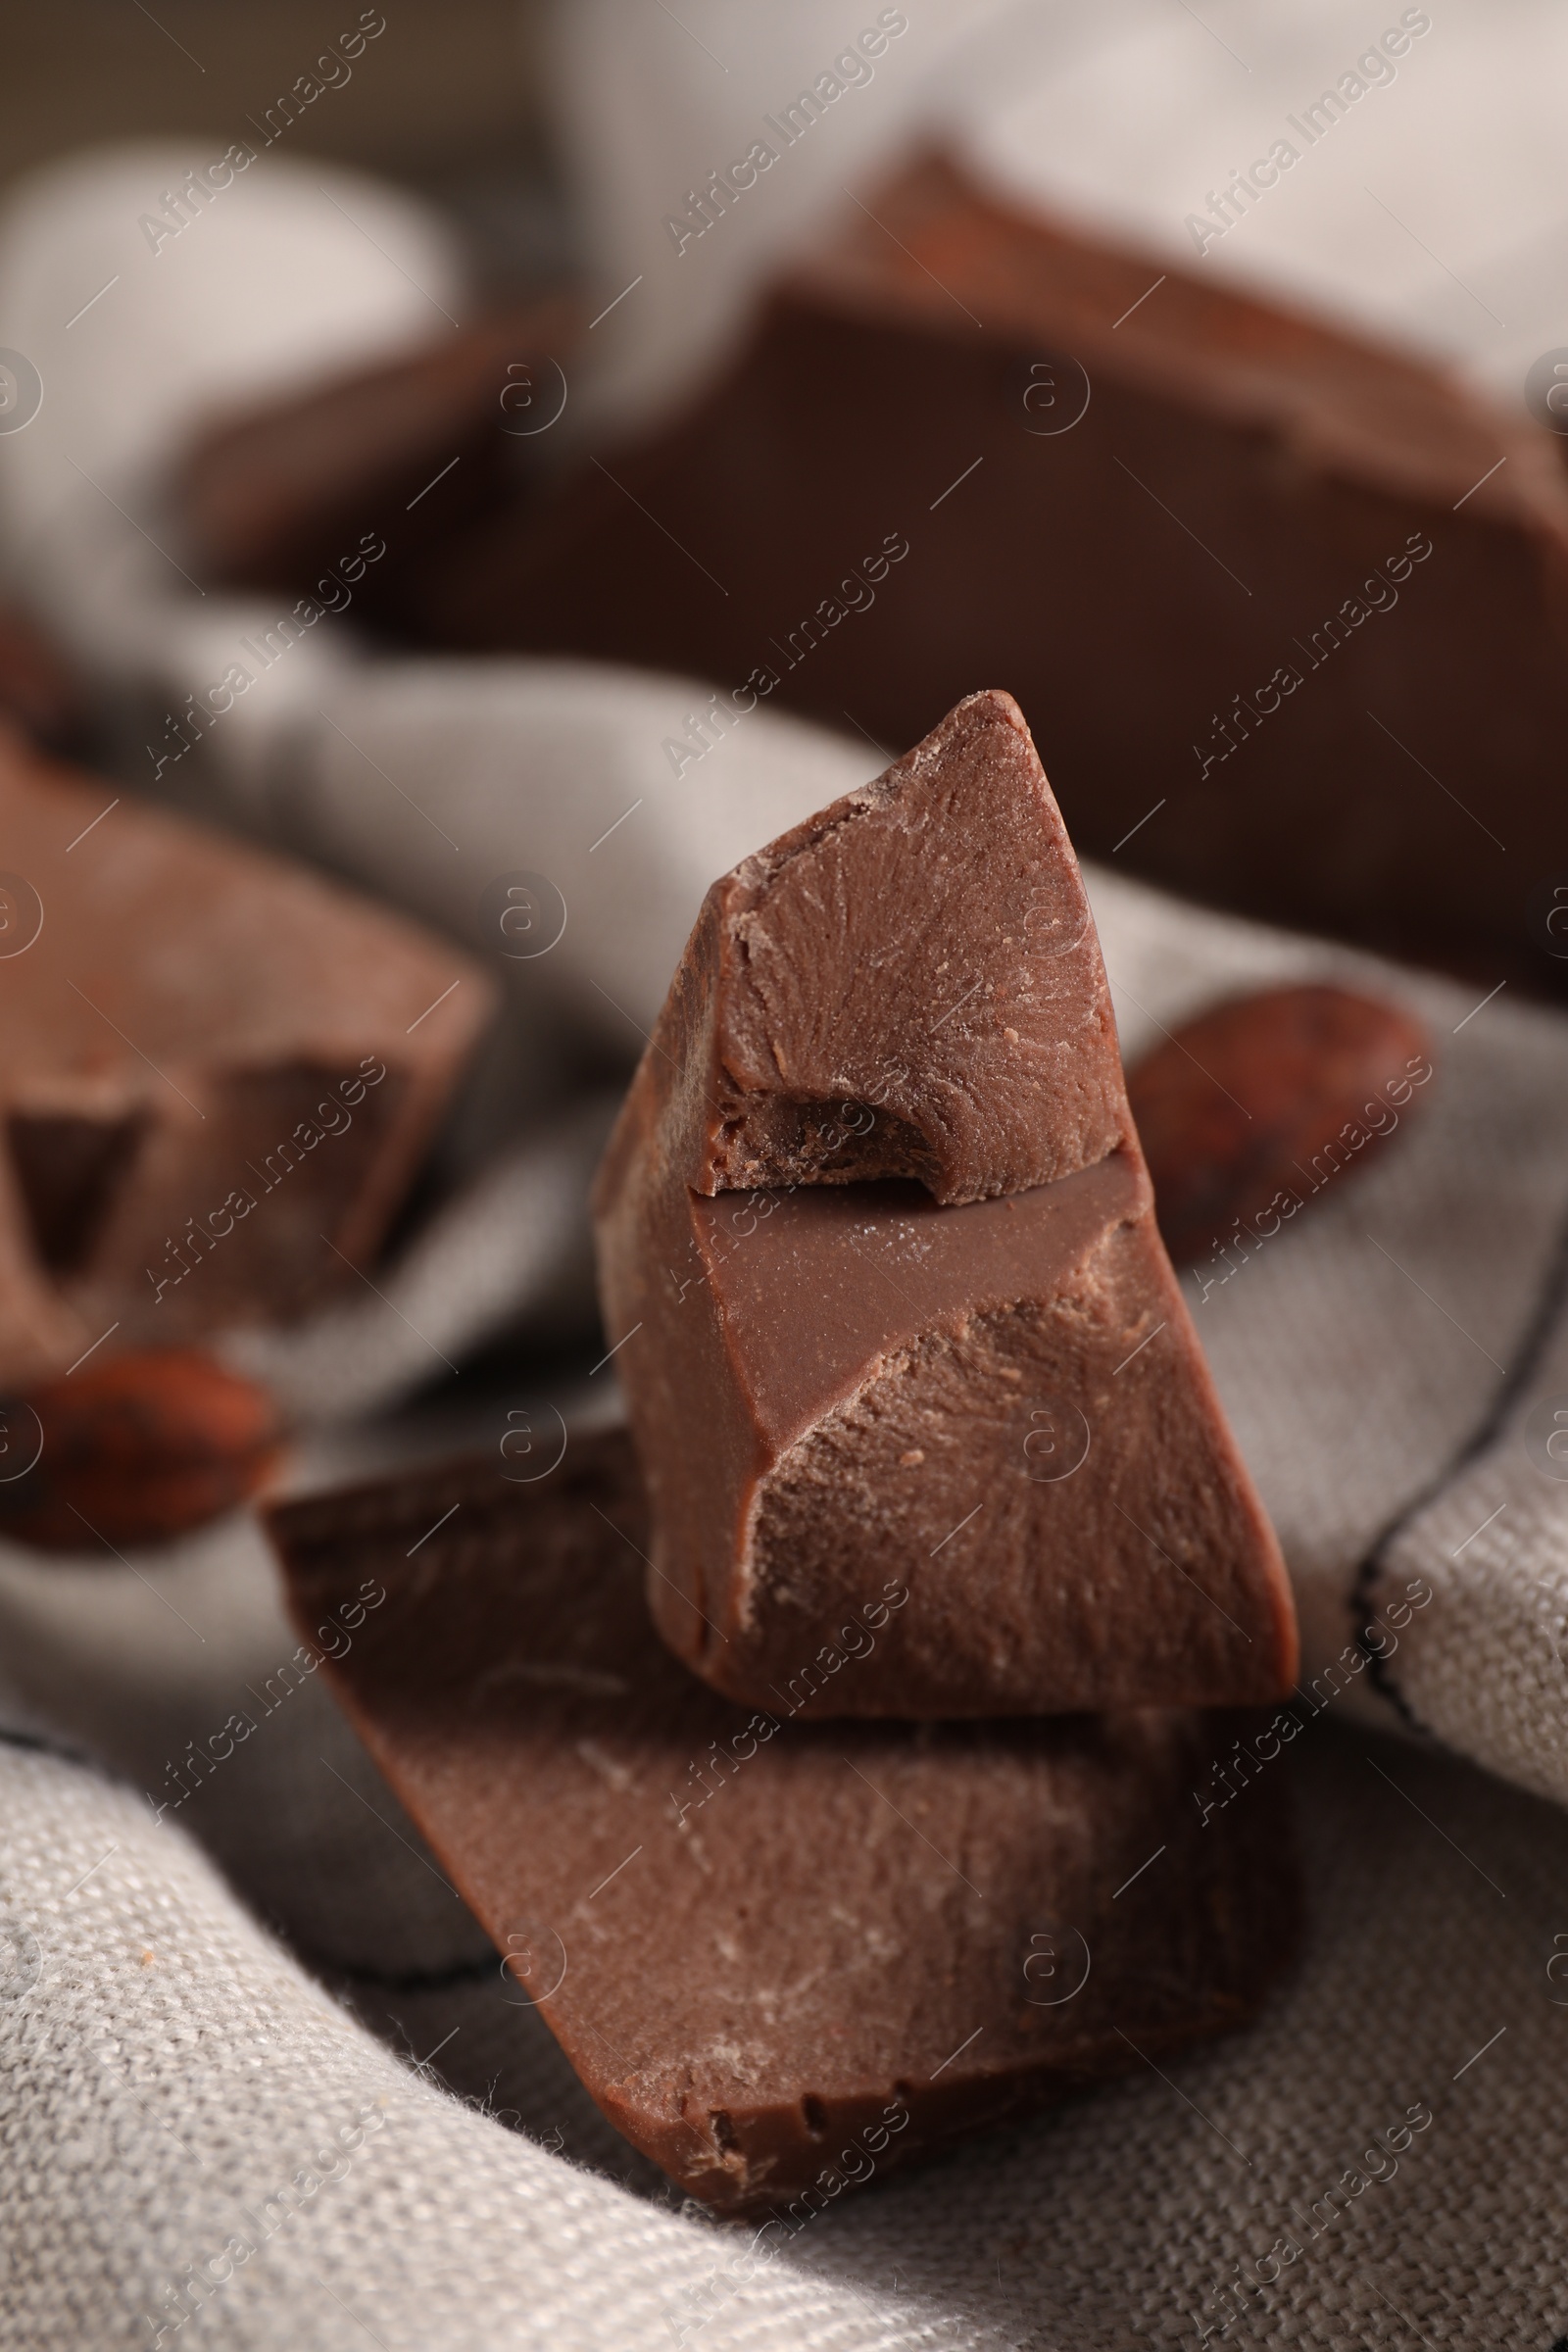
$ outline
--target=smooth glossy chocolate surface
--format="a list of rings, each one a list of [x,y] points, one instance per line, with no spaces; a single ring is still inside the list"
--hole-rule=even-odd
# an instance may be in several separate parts
[[[649,1604],[664,1638],[721,1690],[765,1706],[787,1695],[807,1713],[953,1717],[1163,1703],[1247,1704],[1282,1695],[1296,1673],[1294,1611],[1275,1542],[1232,1441],[1156,1230],[1148,1176],[1128,1153],[1054,1185],[959,1209],[942,1209],[913,1183],[703,1199],[687,1193],[685,1244],[662,1254],[681,1274],[680,1298],[641,1297],[651,1318],[618,1357],[656,1509]],[[893,1614],[873,1660],[854,1678],[822,1672],[821,1657],[866,1607],[892,1600]]]
[[[1055,805],[1009,696],[971,696],[914,753],[713,885],[607,1152],[595,1195],[602,1298],[652,1503],[650,1606],[664,1638],[718,1689],[765,1707],[837,1639],[842,1618],[896,1590],[902,1596],[874,1668],[808,1692],[809,1712],[948,1717],[1163,1703],[1250,1704],[1288,1690],[1295,1671],[1295,1618],[1279,1550],[1230,1435],[1153,1222],[1152,1192],[1131,1124],[1097,938]]]
[[[507,1960],[516,1999],[535,2003],[593,2095],[618,2128],[689,2191],[723,2212],[800,2222],[860,2183],[984,2127],[1017,2117],[1250,2018],[1290,1952],[1297,1925],[1293,1871],[1278,1790],[1265,1782],[1205,1828],[1192,1791],[1242,1727],[1236,1720],[1168,1710],[1022,1724],[814,1727],[732,1705],[693,1679],[654,1634],[643,1595],[646,1516],[631,1448],[620,1432],[570,1442],[562,1465],[534,1485],[508,1485],[500,1463],[471,1462],[280,1506],[269,1519],[302,1635],[363,1593],[351,1644],[324,1667],[396,1792]],[[843,1680],[874,1666],[883,1620],[866,1618]]]

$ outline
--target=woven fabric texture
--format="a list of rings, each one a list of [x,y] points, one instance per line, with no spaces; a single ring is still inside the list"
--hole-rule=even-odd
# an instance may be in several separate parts
[[[0,2342],[37,2352],[200,2341],[254,2352],[344,2352],[368,2340],[396,2352],[474,2346],[782,2348],[1019,2347],[1083,2352],[1220,2341],[1280,2346],[1550,2345],[1568,2325],[1559,2188],[1568,2131],[1536,2086],[1552,2076],[1566,2028],[1550,1962],[1563,1947],[1568,1827],[1560,1813],[1464,1765],[1325,1723],[1278,1765],[1298,1784],[1313,1924],[1306,1960],[1255,2030],[864,2194],[785,2238],[684,2217],[621,2161],[532,2012],[508,2008],[491,1959],[443,1990],[358,1980],[359,2024],[253,1924],[189,1839],[84,1765],[8,1746],[0,1760],[5,1841],[0,1999],[6,2151]],[[365,2030],[389,2015],[404,2029],[404,2064]]]

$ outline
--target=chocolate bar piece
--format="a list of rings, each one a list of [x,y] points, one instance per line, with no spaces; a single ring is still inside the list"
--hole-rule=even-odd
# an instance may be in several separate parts
[[[768,1185],[915,1176],[943,1202],[962,1202],[1045,1184],[1099,1162],[1133,1138],[1108,992],[1077,863],[1019,710],[1008,694],[972,694],[923,742],[872,783],[785,835],[712,887],[673,983],[658,1045],[644,1056],[626,1131],[662,1131],[684,1183],[703,1195]]]
[[[7,721],[37,743],[62,752],[86,731],[87,700],[83,683],[55,640],[14,604],[0,602],[0,711]]]
[[[1101,1719],[959,1726],[808,1726],[731,1705],[692,1679],[654,1635],[641,1589],[648,1527],[630,1446],[615,1432],[570,1442],[561,1465],[539,1483],[509,1486],[502,1461],[463,1463],[277,1507],[269,1515],[294,1613],[384,1774],[498,1947],[515,1999],[534,2003],[604,2112],[685,2189],[723,2212],[805,2219],[844,2191],[972,2132],[1038,2108],[1250,2018],[1290,1951],[1297,1924],[1294,1877],[1275,1786],[1264,1782],[1204,1829],[1190,1792],[1241,1725],[1167,1709]]]
[[[10,738],[0,744],[0,1392],[24,1390],[68,1368],[89,1348],[164,1347],[232,1325],[292,1319],[336,1290],[377,1247],[493,998],[489,976],[453,950],[304,871],[116,795],[112,786],[44,764]]]
[[[1232,1440],[1153,1221],[1152,1190],[1129,1113],[1100,951],[1069,844],[1016,705],[995,692],[973,696],[888,772],[750,858],[710,890],[608,1150],[595,1194],[602,1299],[653,1504],[650,1605],[665,1640],[716,1688],[762,1707],[807,1685],[806,1712],[948,1717],[1166,1703],[1244,1704],[1277,1696],[1295,1678],[1294,1613],[1279,1550]],[[852,1676],[822,1671],[846,1622],[878,1605],[894,1611],[872,1659]]]
[[[908,172],[780,285],[735,364],[683,416],[564,482],[553,506],[500,509],[422,564],[405,613],[412,632],[456,646],[587,654],[709,676],[738,711],[761,695],[892,745],[913,742],[980,676],[1007,677],[1037,733],[1076,845],[1200,899],[1481,973],[1525,972],[1560,991],[1568,971],[1526,927],[1529,887],[1561,868],[1558,764],[1568,729],[1568,484],[1551,435],[1502,415],[1421,362],[997,201],[946,164]]]
[[[383,583],[413,566],[435,540],[502,504],[543,453],[537,445],[565,402],[565,378],[552,349],[568,354],[580,325],[564,298],[549,298],[527,308],[498,313],[423,348],[209,421],[188,453],[175,487],[183,529],[201,575],[288,590],[309,587],[373,523],[396,517],[394,564],[353,573],[362,608],[395,623],[397,597]]]

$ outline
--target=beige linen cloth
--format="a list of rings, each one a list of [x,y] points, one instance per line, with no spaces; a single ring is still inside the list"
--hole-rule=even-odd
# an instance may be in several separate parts
[[[1568,1206],[1568,1021],[1191,909],[1102,871],[1089,877],[1129,1056],[1204,1002],[1304,973],[1349,978],[1413,1005],[1432,1029],[1437,1072],[1396,1133],[1280,1230],[1184,1275],[1201,1337],[1296,1574],[1307,1643],[1296,1739],[1254,1766],[1298,1785],[1312,1924],[1305,1959],[1254,2031],[845,2201],[794,2234],[717,2229],[679,2205],[597,2116],[312,1673],[295,1689],[281,1671],[296,1649],[263,1543],[246,1516],[136,1558],[0,1559],[0,2345],[50,2352],[191,2342],[268,2352],[490,2347],[1034,2347],[1053,2352],[1183,2344],[1549,2346],[1568,2336],[1555,2079],[1568,2030],[1568,1765],[1563,1721],[1568,1493],[1551,1446],[1568,1395],[1560,1239]],[[759,710],[679,778],[662,749],[706,690],[562,664],[369,662],[353,648],[351,614],[297,645],[164,789],[338,868],[477,946],[487,885],[516,868],[548,875],[568,913],[558,946],[511,975],[510,1016],[447,1141],[443,1200],[369,1298],[296,1334],[235,1343],[307,1420],[296,1478],[316,1482],[498,1437],[512,1394],[423,1391],[431,1374],[583,1291],[582,1198],[609,1105],[584,1074],[637,1049],[708,878],[880,764],[873,751]],[[5,334],[39,365],[49,395],[31,426],[0,437],[0,547],[14,589],[74,643],[122,739],[125,781],[146,784],[145,741],[273,612],[213,594],[198,603],[167,569],[157,470],[203,402],[416,340],[429,300],[462,307],[457,270],[423,216],[351,175],[269,161],[154,256],[136,219],[204,148],[67,168],[0,229]],[[214,1755],[238,1712],[256,1725],[183,1802],[175,1770],[192,1742]],[[548,1402],[578,1424],[613,1403],[538,1372]],[[68,331],[63,318],[118,271],[121,283]],[[1351,1635],[1376,1616],[1375,1666]]]
[[[1562,1709],[1568,1501],[1540,1413],[1568,1383],[1558,1294],[1568,1173],[1568,1021],[1326,948],[1199,912],[1102,871],[1089,880],[1130,1055],[1207,1000],[1307,973],[1349,978],[1414,1006],[1432,1028],[1436,1074],[1400,1131],[1275,1235],[1185,1275],[1203,1342],[1295,1571],[1308,1639],[1297,1740],[1263,1766],[1298,1783],[1313,1923],[1306,1958],[1254,2032],[865,2193],[791,2235],[717,2229],[676,2204],[588,2104],[534,2013],[511,2005],[494,1957],[314,1677],[284,1697],[279,1668],[295,1649],[262,1542],[244,1517],[134,1561],[0,1559],[0,1661],[11,1690],[0,1758],[0,2060],[5,2076],[0,2342],[40,2348],[207,2341],[232,2347],[553,2345],[1118,2347],[1136,2343],[1551,2345],[1568,2328],[1558,2215],[1565,2132],[1545,2095],[1568,2025],[1568,1824],[1558,1810],[1450,1755],[1362,1729],[1406,1718],[1525,1788],[1568,1798]],[[531,1187],[479,1174],[379,1283],[387,1298],[270,1347],[272,1375],[307,1392],[383,1404],[425,1372],[399,1354],[400,1307],[450,1297],[440,1345],[455,1357],[580,1243],[582,1186],[602,1110],[574,1106],[533,1151]],[[374,1423],[318,1427],[297,1475],[318,1480],[452,1444],[494,1442],[481,1408],[428,1405]],[[738,800],[780,818],[782,784],[749,795],[746,760],[802,747],[808,802],[867,772],[871,755],[762,713],[724,750]],[[435,671],[358,684],[357,740],[401,742],[405,784],[418,779],[414,688],[440,713]],[[239,1710],[258,1727],[185,1802],[169,1767]],[[1377,1692],[1351,1642],[1357,1577],[1386,1625]],[[610,679],[636,759],[657,684]],[[564,680],[506,668],[491,690],[516,707]],[[324,778],[321,805],[349,839],[354,793]],[[632,857],[604,889],[646,900],[647,863]],[[667,900],[666,961],[694,908]]]

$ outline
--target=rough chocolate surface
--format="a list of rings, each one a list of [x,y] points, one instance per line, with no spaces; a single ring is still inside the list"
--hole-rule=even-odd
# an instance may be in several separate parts
[[[1295,1672],[1294,1615],[1279,1552],[1229,1433],[1153,1223],[1152,1194],[1127,1107],[1100,952],[1058,815],[1009,697],[972,696],[907,760],[747,862],[711,890],[607,1153],[595,1196],[602,1297],[653,1505],[651,1609],[679,1654],[729,1694],[767,1706],[837,1639],[843,1618],[896,1588],[904,1596],[871,1671],[819,1683],[810,1712],[949,1717],[1155,1703],[1250,1703],[1288,1689]]]
[[[312,876],[36,760],[9,737],[0,747],[0,1384],[15,1391],[64,1370],[95,1341],[108,1352],[178,1342],[236,1323],[286,1320],[333,1291],[377,1246],[492,999],[489,977],[449,948]]]
[[[1020,712],[1008,694],[972,694],[922,743],[879,777],[746,860],[711,888],[632,1092],[623,1137],[644,1136],[702,1194],[777,1183],[838,1183],[880,1176],[917,1176],[941,1201],[964,1201],[1046,1183],[1102,1159],[1131,1133],[1105,979],[1075,858]]]
[[[537,1485],[509,1486],[495,1463],[472,1462],[282,1506],[270,1516],[301,1632],[365,1588],[385,1591],[328,1673],[387,1777],[607,2115],[684,2188],[723,2211],[804,2220],[851,2185],[1247,2020],[1289,1955],[1296,1928],[1294,1878],[1276,1791],[1264,1784],[1204,1829],[1190,1792],[1240,1726],[1179,1711],[982,1726],[808,1726],[731,1705],[692,1679],[654,1635],[642,1594],[645,1511],[629,1444],[615,1433],[570,1443],[563,1465]],[[866,1627],[846,1680],[873,1664],[880,1634]]]

